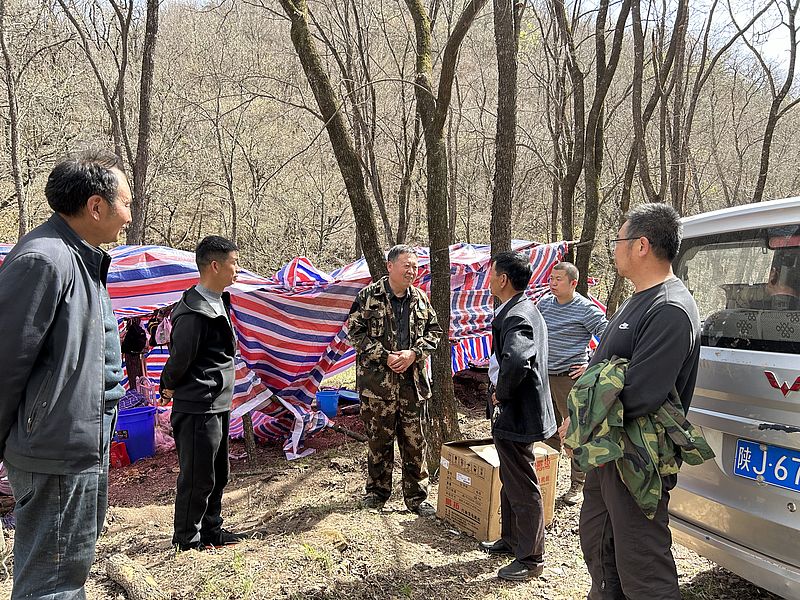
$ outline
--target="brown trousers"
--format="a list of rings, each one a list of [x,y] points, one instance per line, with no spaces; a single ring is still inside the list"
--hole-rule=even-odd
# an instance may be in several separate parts
[[[567,375],[560,375],[556,376],[550,375],[548,377],[557,426],[560,426],[565,418],[569,416],[567,408],[567,399],[575,381]],[[585,482],[586,473],[578,469],[574,460],[571,463],[571,481],[573,485],[579,484],[581,485]],[[556,450],[561,451],[561,441],[557,432],[545,442]]]

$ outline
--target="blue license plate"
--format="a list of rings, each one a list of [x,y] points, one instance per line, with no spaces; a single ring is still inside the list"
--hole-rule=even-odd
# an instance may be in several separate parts
[[[738,439],[734,462],[734,474],[746,478],[794,491],[800,491],[800,451]]]

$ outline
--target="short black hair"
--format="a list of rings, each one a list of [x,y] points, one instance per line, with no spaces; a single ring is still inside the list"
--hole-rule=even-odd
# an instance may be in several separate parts
[[[399,244],[392,247],[389,251],[387,257],[387,261],[394,263],[400,255],[407,254],[411,254],[417,257],[417,252],[415,248],[409,245],[403,244]]]
[[[45,195],[51,209],[66,216],[73,216],[79,214],[91,196],[99,195],[111,204],[115,202],[118,189],[118,178],[112,171],[116,169],[124,174],[122,159],[114,153],[104,150],[90,150],[67,156],[58,162],[49,175],[45,188]]]
[[[204,238],[198,243],[195,253],[198,270],[202,271],[214,261],[222,261],[231,253],[239,250],[238,246],[233,242],[223,237],[215,235],[211,235]]]
[[[631,209],[625,216],[627,224],[626,237],[636,238],[641,237],[647,238],[653,253],[657,258],[671,262],[675,259],[679,250],[682,237],[682,225],[679,214],[672,206],[662,203],[646,203]]]
[[[520,292],[526,289],[532,276],[532,269],[529,261],[526,255],[520,252],[509,251],[499,253],[492,257],[491,262],[494,265],[496,274],[506,274],[514,290]]]
[[[578,280],[579,276],[579,271],[577,267],[572,263],[566,261],[562,261],[553,266],[553,270],[564,271],[569,278],[570,282]]]

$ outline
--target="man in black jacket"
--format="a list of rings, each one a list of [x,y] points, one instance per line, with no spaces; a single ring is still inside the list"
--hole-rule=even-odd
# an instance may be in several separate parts
[[[500,461],[502,538],[492,543],[483,541],[480,547],[491,554],[507,554],[515,556],[515,561],[499,570],[498,577],[512,581],[523,581],[541,575],[543,570],[544,528],[542,495],[534,468],[533,442],[546,440],[557,431],[548,382],[547,331],[545,323],[537,308],[524,294],[532,274],[529,262],[523,253],[506,252],[493,256],[490,274],[490,290],[502,304],[497,310],[492,325],[494,356],[496,371],[495,391],[492,400],[498,413],[492,424],[492,433]]]
[[[589,366],[614,357],[629,359],[623,388],[619,396],[626,421],[653,414],[664,404],[673,389],[677,391],[685,412],[689,410],[697,377],[700,351],[700,319],[695,301],[682,282],[672,272],[672,262],[679,251],[682,234],[680,216],[674,208],[664,203],[641,204],[630,211],[615,238],[608,241],[618,273],[633,283],[634,293],[616,312],[607,327]],[[587,472],[579,529],[582,551],[593,583],[587,599],[625,598],[633,600],[680,600],[677,571],[673,556],[668,507],[671,491],[677,483],[677,474],[662,477],[662,494],[654,518],[649,518],[641,511],[613,465]],[[560,430],[562,438],[569,426],[568,418]]]
[[[186,291],[170,316],[172,329],[169,347],[170,355],[161,375],[162,402],[173,401],[171,420],[178,455],[180,471],[177,482],[173,543],[180,551],[236,543],[244,537],[222,528],[221,506],[223,491],[229,476],[228,440],[230,414],[235,378],[234,360],[237,342],[230,320],[230,296],[223,290],[235,282],[237,273],[238,247],[227,239],[217,236],[208,236],[199,243],[196,250],[196,260],[200,274],[200,283]]]
[[[107,507],[109,445],[117,414],[117,404],[123,393],[119,332],[105,283],[111,258],[99,245],[116,241],[122,228],[131,221],[131,191],[118,156],[108,152],[84,152],[59,162],[48,177],[44,195],[55,214],[18,241],[0,268],[0,380],[3,386],[0,398],[0,459],[4,459],[15,498],[14,583],[11,598],[85,598],[84,585],[95,555],[95,543],[102,530]]]

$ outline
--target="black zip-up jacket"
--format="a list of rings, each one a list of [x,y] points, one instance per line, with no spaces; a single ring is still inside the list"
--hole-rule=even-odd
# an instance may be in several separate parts
[[[494,353],[499,364],[499,371],[495,393],[501,411],[493,423],[492,432],[493,437],[526,444],[547,439],[556,432],[556,427],[549,387],[547,352],[548,348],[547,329],[543,318],[534,304],[521,292],[512,298],[493,319],[492,328]]]
[[[193,286],[185,292],[170,316],[172,327],[169,349],[170,355],[161,374],[161,389],[173,389],[173,412],[200,414],[220,413],[230,410],[235,380],[235,370],[234,361],[237,342],[228,317],[216,314],[210,304]],[[230,312],[230,295],[223,291],[222,299],[228,313]]]
[[[105,365],[104,300],[106,279],[111,260],[109,255],[81,239],[60,215],[55,215],[23,237],[7,256],[0,270],[0,446],[0,457],[18,469],[47,474],[70,474],[99,470],[102,463],[102,433],[105,387]]]

